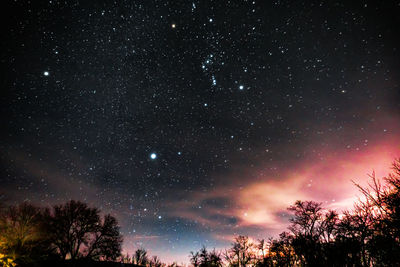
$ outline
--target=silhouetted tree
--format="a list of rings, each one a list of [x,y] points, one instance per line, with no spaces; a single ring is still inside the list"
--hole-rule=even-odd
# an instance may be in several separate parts
[[[267,255],[263,254],[265,241],[261,240],[256,247],[261,253],[262,258],[252,262],[252,249],[250,249],[249,257],[241,257],[247,253],[242,253],[248,240],[243,237],[237,238],[231,249],[225,251],[224,256],[229,266],[244,266],[250,263],[259,266],[379,266],[400,266],[400,159],[393,164],[393,172],[383,179],[384,183],[375,178],[375,174],[371,175],[371,183],[365,188],[357,185],[366,198],[356,202],[353,210],[347,211],[340,215],[336,211],[323,209],[321,204],[313,201],[298,201],[287,209],[294,214],[290,220],[291,224],[288,228],[292,232],[285,232],[280,235],[279,239],[273,240],[269,243]]]
[[[215,248],[213,250],[209,252],[209,266],[219,267],[222,266],[222,262],[221,253],[216,251]]]
[[[369,255],[367,252],[365,244],[366,244],[372,233],[371,222],[363,210],[356,206],[353,212],[346,211],[338,222],[337,225],[337,230],[334,242],[331,246],[330,254],[331,254],[330,258],[335,259],[334,262],[339,266],[370,266]]]
[[[209,257],[208,252],[205,246],[203,246],[200,250],[199,254],[200,264],[201,267],[205,267],[209,265]]]
[[[259,249],[262,247],[264,247],[263,258],[259,260],[258,259],[257,266],[274,266],[274,261],[273,254],[271,251],[272,246],[274,241],[276,241],[271,237],[269,237],[267,242],[263,239],[264,240],[264,244],[261,244],[259,241],[258,248]]]
[[[235,239],[231,249],[225,251],[224,256],[225,259],[228,263],[228,265],[233,266],[245,267],[251,263],[254,258],[255,260],[255,255],[253,250],[254,248],[254,244],[250,242],[249,238],[247,236],[243,236],[239,235],[240,236],[235,237]]]
[[[322,252],[319,240],[321,234],[320,227],[322,215],[323,217],[321,204],[313,201],[296,201],[296,203],[287,209],[295,214],[290,220],[291,224],[289,228],[294,235],[292,245],[296,253],[304,264],[311,266],[316,266],[323,262]]]
[[[221,253],[217,252],[214,248],[210,253],[204,245],[198,252],[190,252],[190,256],[189,254],[191,264],[195,267],[199,266],[203,267],[207,267],[211,266],[218,267],[222,266],[222,262]]]
[[[265,252],[266,248],[266,244],[265,239],[259,239],[257,245],[256,243],[256,247],[259,251],[261,255],[261,258],[257,263],[258,266],[264,266],[266,265],[265,261],[266,259]]]
[[[166,266],[169,267],[179,267],[178,263],[176,262],[174,262],[172,263]]]
[[[387,177],[383,178],[385,185],[381,185],[381,181],[376,178],[374,172],[371,176],[371,182],[368,187],[361,187],[359,184],[358,187],[365,197],[365,201],[360,201],[359,206],[369,210],[369,217],[371,217],[373,222],[373,234],[367,244],[369,252],[375,266],[400,266],[400,158],[393,163],[393,172]]]
[[[295,251],[292,246],[293,236],[286,232],[282,232],[279,236],[279,240],[272,240],[269,250],[268,256],[269,258],[268,263],[270,264],[267,266],[280,266],[285,267],[290,266],[294,266],[296,259]]]
[[[95,208],[88,207],[87,204],[77,201],[72,200],[63,205],[57,205],[53,207],[52,211],[47,210],[45,216],[52,244],[58,251],[62,259],[90,258],[95,259],[103,258],[109,260],[114,260],[120,255],[122,239],[116,219],[110,215],[106,215],[103,220],[100,219],[99,210]]]
[[[201,266],[200,265],[200,257],[199,252],[195,252],[191,251],[189,256],[191,264],[195,267]]]
[[[132,263],[132,259],[129,254],[128,252],[126,255],[122,255],[121,258],[121,262],[124,263]]]
[[[319,230],[320,234],[319,241],[321,249],[321,255],[326,265],[333,266],[339,266],[342,262],[341,258],[339,259],[338,257],[344,257],[339,252],[335,242],[336,236],[338,232],[338,228],[339,218],[337,212],[332,210],[328,210],[328,211],[324,213],[319,224]]]
[[[43,226],[42,214],[40,209],[30,204],[24,203],[7,208],[3,208],[0,214],[0,253],[14,260],[17,264],[21,265],[33,264],[49,255],[51,251],[48,249],[49,245],[47,235]]]
[[[223,254],[228,266],[242,267],[249,266],[348,266],[358,267],[365,266],[400,266],[400,159],[393,164],[393,172],[381,181],[373,173],[368,187],[357,186],[363,194],[365,198],[355,203],[353,210],[339,214],[335,211],[323,209],[322,204],[312,201],[297,201],[287,209],[294,214],[290,220],[289,232],[282,232],[277,240],[272,239],[266,244],[264,238],[254,245],[247,236],[239,236],[235,238],[231,248]],[[57,205],[50,209],[43,210],[26,203],[14,207],[6,208],[0,206],[0,266],[13,264],[12,260],[22,266],[33,266],[42,260],[48,258],[54,252],[58,253],[62,259],[72,259],[83,258],[113,260],[120,256],[122,239],[116,219],[110,215],[100,217],[98,209],[89,207],[84,203],[77,201],[70,201],[63,205]],[[191,252],[190,261],[194,267],[222,267],[221,254],[214,249],[210,251],[204,246],[197,252]],[[160,267],[165,266],[156,255],[149,260],[146,249],[140,248],[133,254],[133,262],[139,266]],[[132,262],[128,255],[120,260],[126,263]],[[169,267],[178,267],[175,262]]]
[[[144,248],[140,248],[136,250],[133,256],[134,262],[135,264],[145,266],[149,261],[148,257],[147,252]]]
[[[89,241],[84,250],[85,257],[90,258],[97,259],[101,257],[107,260],[114,260],[120,255],[122,242],[122,238],[119,232],[119,227],[117,221],[113,216],[109,215],[105,215],[102,224],[99,225],[97,231],[93,232]]]
[[[158,256],[153,256],[150,261],[149,264],[150,267],[161,267],[165,265],[161,262],[160,258],[156,257]]]

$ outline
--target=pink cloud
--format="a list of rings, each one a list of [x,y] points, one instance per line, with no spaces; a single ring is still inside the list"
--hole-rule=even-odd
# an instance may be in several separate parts
[[[391,165],[396,156],[400,156],[400,142],[395,140],[387,140],[361,151],[354,150],[350,151],[340,151],[324,152],[326,156],[323,160],[313,159],[306,159],[297,163],[295,167],[283,172],[278,180],[273,177],[265,177],[262,181],[258,181],[248,185],[235,196],[235,201],[241,207],[237,210],[237,214],[242,220],[243,224],[272,225],[272,228],[278,228],[282,227],[282,219],[278,216],[279,212],[284,212],[288,206],[292,204],[297,200],[313,200],[323,202],[326,207],[336,209],[346,209],[351,208],[359,195],[358,189],[353,185],[352,180],[362,185],[366,185],[369,179],[368,175],[374,171],[379,178],[389,174]]]
[[[359,150],[353,149],[334,150],[334,149],[321,151],[312,157],[302,159],[289,165],[286,169],[281,169],[269,175],[265,170],[271,169],[271,163],[261,164],[258,170],[240,170],[240,176],[234,174],[229,177],[221,177],[225,181],[231,181],[231,183],[218,186],[214,190],[206,192],[195,192],[184,201],[171,203],[172,215],[196,221],[203,226],[212,227],[218,234],[214,235],[216,239],[225,240],[233,234],[242,232],[248,229],[264,229],[265,234],[285,230],[288,223],[287,212],[287,207],[291,205],[297,200],[311,200],[322,202],[326,208],[339,209],[351,209],[360,194],[353,181],[362,185],[366,185],[369,179],[368,175],[375,171],[377,177],[382,177],[388,174],[393,160],[400,155],[400,141],[397,137],[396,138],[373,142]],[[210,199],[221,199],[230,204],[225,207],[217,205],[205,207],[198,209],[201,204]],[[223,218],[233,218],[234,223],[225,223]]]

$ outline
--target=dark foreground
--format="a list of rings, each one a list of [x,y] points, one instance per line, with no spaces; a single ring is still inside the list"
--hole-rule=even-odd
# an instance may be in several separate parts
[[[137,267],[140,265],[131,264],[127,263],[109,262],[103,261],[81,260],[69,260],[65,261],[50,261],[42,262],[34,266],[47,267]],[[29,266],[27,265],[23,267],[27,267]]]

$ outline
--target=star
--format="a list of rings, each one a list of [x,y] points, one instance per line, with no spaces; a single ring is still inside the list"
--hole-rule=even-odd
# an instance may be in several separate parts
[[[244,201],[252,192],[276,186],[280,197],[292,194],[282,207],[268,206],[266,211],[280,224],[274,226],[274,235],[286,230],[289,214],[280,223],[281,209],[293,204],[292,200],[329,202],[344,200],[354,187],[348,177],[364,182],[370,169],[386,170],[390,163],[389,156],[400,150],[400,126],[395,123],[400,115],[397,86],[394,77],[400,73],[391,62],[398,56],[394,33],[397,26],[394,14],[396,5],[387,0],[381,5],[361,5],[326,3],[322,6],[307,3],[292,6],[294,14],[288,14],[280,1],[267,1],[261,5],[253,0],[227,8],[218,1],[167,1],[155,5],[152,1],[106,1],[92,10],[84,4],[50,0],[44,13],[40,1],[21,1],[9,10],[11,16],[4,28],[8,37],[2,42],[4,52],[5,99],[0,114],[3,124],[0,134],[7,139],[0,145],[5,154],[2,158],[9,167],[1,170],[7,188],[0,188],[0,198],[12,204],[29,202],[51,206],[70,199],[80,200],[116,217],[127,240],[121,246],[130,250],[143,246],[153,254],[167,257],[168,261],[189,264],[188,252],[203,245],[230,250],[231,237],[221,243],[215,236],[247,235],[251,238],[269,238],[264,218],[252,218],[258,211],[258,203]],[[341,179],[317,180],[323,169],[349,160],[360,174],[354,177],[350,166],[336,170]],[[322,182],[327,182],[329,194],[321,195]],[[375,165],[369,161],[371,151],[379,158]],[[329,45],[317,45],[326,41],[326,35],[336,41]],[[56,16],[72,9],[67,19]],[[43,49],[32,49],[32,44],[43,44]],[[259,201],[269,201],[262,191]],[[271,9],[277,14],[264,19]],[[349,191],[336,192],[343,185]],[[285,183],[294,183],[291,187],[278,186]],[[374,16],[388,10],[387,16]],[[78,25],[68,25],[70,21],[79,21]],[[301,199],[305,189],[307,199]],[[321,24],[317,30],[314,22]]]
[[[212,84],[214,87],[217,83],[215,76],[212,76]]]

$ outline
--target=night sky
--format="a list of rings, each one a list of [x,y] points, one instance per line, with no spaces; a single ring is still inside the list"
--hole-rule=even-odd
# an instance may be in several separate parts
[[[350,180],[364,183],[374,169],[379,176],[387,175],[392,160],[400,156],[400,53],[399,49],[400,1],[210,1],[206,0],[186,1],[59,1],[7,1],[1,1],[1,46],[0,201],[11,204],[28,201],[45,207],[72,199],[84,201],[118,217],[124,237],[124,252],[131,252],[142,246],[165,261],[187,262],[189,252],[200,248],[202,244],[219,249],[229,246],[234,234],[245,234],[255,238],[267,238],[284,230],[288,219],[287,207],[298,199],[320,201],[333,208],[351,208],[357,191]]]

